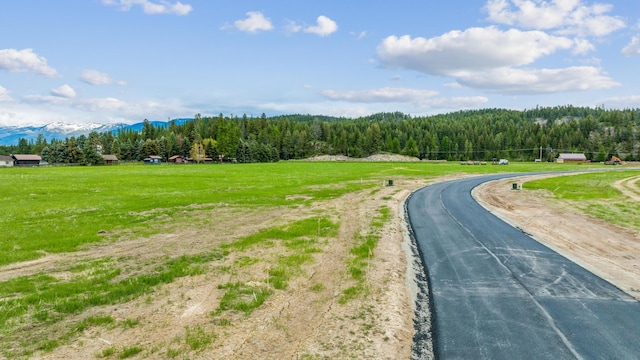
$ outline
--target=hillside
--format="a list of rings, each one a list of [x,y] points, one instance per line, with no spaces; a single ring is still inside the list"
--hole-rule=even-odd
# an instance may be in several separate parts
[[[381,113],[354,119],[306,115],[286,115],[271,117],[226,117],[222,115],[211,117],[196,116],[193,120],[175,121],[161,124],[146,121],[138,125],[98,133],[95,129],[92,141],[107,153],[116,154],[121,160],[139,160],[150,155],[159,155],[166,159],[174,155],[190,157],[197,144],[211,158],[223,157],[240,163],[303,159],[321,155],[342,155],[353,158],[363,158],[380,153],[391,153],[431,160],[464,161],[468,160],[487,161],[497,158],[506,158],[514,161],[553,160],[561,153],[585,153],[588,160],[601,162],[614,155],[626,160],[638,160],[640,117],[640,109],[611,110],[583,107],[561,106],[520,111],[500,109],[469,110],[423,117],[414,117],[400,113]],[[72,162],[62,154],[69,147],[66,140],[46,144],[22,140],[18,146],[0,148],[0,152],[18,152],[43,153],[44,159],[53,151],[57,157],[49,159],[49,163]],[[86,136],[81,136],[73,144],[82,150]]]

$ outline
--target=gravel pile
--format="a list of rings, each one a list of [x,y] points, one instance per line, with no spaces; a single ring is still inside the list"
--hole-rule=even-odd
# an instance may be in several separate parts
[[[312,157],[304,160],[307,161],[356,161],[360,162],[364,161],[379,162],[416,162],[421,160],[419,158],[395,154],[375,154],[365,158],[354,158],[342,155],[321,155]]]

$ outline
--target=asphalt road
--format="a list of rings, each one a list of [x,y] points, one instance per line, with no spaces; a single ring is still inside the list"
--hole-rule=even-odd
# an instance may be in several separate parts
[[[407,201],[408,217],[429,281],[435,356],[439,359],[640,359],[640,303],[619,289],[505,223],[476,203],[471,196],[471,189],[484,182],[515,175],[492,175],[435,184],[417,191]]]

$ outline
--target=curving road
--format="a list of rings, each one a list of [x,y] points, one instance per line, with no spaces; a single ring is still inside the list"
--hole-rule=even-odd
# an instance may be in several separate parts
[[[483,182],[513,176],[503,174],[458,180],[431,185],[415,192],[407,201],[408,218],[429,280],[435,357],[442,359],[640,359],[640,303],[611,284],[596,276],[500,220],[476,203],[471,194],[472,189]]]

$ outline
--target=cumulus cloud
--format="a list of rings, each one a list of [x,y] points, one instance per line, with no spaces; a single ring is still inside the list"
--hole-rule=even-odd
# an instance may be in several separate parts
[[[31,72],[42,75],[46,77],[54,77],[58,76],[58,72],[47,64],[47,59],[34,53],[32,49],[25,49],[21,50],[11,49],[0,50],[0,69],[3,69],[9,72]]]
[[[92,112],[111,112],[125,108],[127,105],[127,103],[121,100],[110,97],[105,98],[98,98],[80,99],[73,104],[76,108]]]
[[[582,90],[608,89],[620,85],[620,84],[604,74],[597,68],[589,66],[577,66],[561,69],[530,69],[500,68],[482,72],[470,72],[459,75],[456,79],[460,84],[474,88],[479,88],[494,92],[514,94],[530,94],[551,93]]]
[[[9,94],[9,91],[5,88],[1,86],[0,87],[0,102],[6,102],[13,101],[13,100]]]
[[[494,92],[526,94],[610,88],[619,84],[595,67],[587,66],[570,67],[563,69],[528,69],[524,68],[542,57],[550,55],[560,50],[571,50],[574,54],[588,52],[594,48],[590,41],[550,35],[541,31],[500,30],[494,27],[472,28],[463,31],[452,31],[430,39],[420,38],[389,36],[378,46],[377,54],[382,66],[409,69],[432,75],[452,77],[460,84],[469,87]]]
[[[613,8],[613,5],[597,3],[590,5],[585,4],[582,0],[552,0],[548,1],[534,0],[489,0],[485,8],[488,14],[488,20],[497,23],[521,27],[529,29],[552,30],[567,34],[573,34],[581,36],[603,36],[625,27],[625,23],[621,18],[607,15]]]
[[[69,98],[75,98],[76,94],[73,88],[67,84],[66,84],[54,89],[50,90],[51,95],[58,97]]]
[[[587,53],[596,50],[594,45],[589,41],[585,39],[574,39],[574,47],[572,53],[578,55],[586,54]]]
[[[639,35],[633,36],[629,44],[625,46],[622,50],[622,54],[627,57],[635,55],[640,55],[640,33]]]
[[[80,80],[88,84],[93,85],[113,85],[111,84],[120,85],[126,85],[126,82],[122,81],[118,81],[111,78],[108,74],[100,72],[95,70],[88,69],[83,71],[80,77]]]
[[[317,25],[304,28],[304,32],[311,33],[324,37],[330,35],[338,30],[338,26],[336,22],[325,16],[322,15],[317,18]]]
[[[455,109],[476,107],[488,102],[488,98],[482,96],[468,97],[436,97],[439,93],[433,90],[429,90],[405,88],[396,88],[385,87],[385,88],[360,90],[358,91],[344,91],[326,90],[321,93],[325,98],[334,101],[340,101],[350,103],[365,103],[370,104],[391,103],[407,103],[411,104],[418,110],[423,111],[426,109]]]
[[[129,11],[134,6],[140,6],[145,14],[163,14],[186,15],[192,11],[193,9],[191,5],[181,3],[180,1],[173,3],[169,1],[162,0],[155,2],[148,0],[102,0],[102,4],[109,6],[118,6],[123,11]]]
[[[236,20],[232,26],[241,31],[246,32],[255,33],[259,31],[269,31],[273,29],[273,26],[269,18],[265,17],[261,12],[246,12],[247,18],[242,20]]]
[[[631,96],[626,96],[612,97],[606,98],[599,102],[609,107],[618,108],[637,108],[638,103],[640,103],[640,95],[629,95]]]
[[[150,101],[130,102],[113,97],[90,98],[74,97],[65,97],[50,95],[28,95],[14,100],[10,99],[0,105],[0,125],[35,124],[45,124],[53,122],[78,123],[94,122],[97,118],[102,123],[130,122],[135,119],[154,118],[166,118],[168,114],[192,114],[202,111],[201,106],[187,107],[179,99],[163,99],[156,101]],[[0,102],[3,92],[0,86]]]
[[[430,74],[451,76],[457,73],[471,70],[478,71],[508,66],[519,66],[529,64],[543,56],[551,54],[558,50],[572,48],[576,44],[569,38],[552,36],[540,31],[522,31],[514,29],[503,31],[493,27],[485,28],[471,28],[464,31],[451,31],[440,36],[428,39],[420,37],[412,38],[408,36],[389,36],[377,47],[377,55],[383,65],[394,68],[403,68],[415,70]]]
[[[344,91],[326,90],[321,93],[326,98],[332,100],[337,100],[351,102],[375,103],[380,102],[418,102],[423,100],[426,98],[435,96],[439,93],[437,91],[417,89],[384,87],[386,88],[361,90],[357,91]]]

